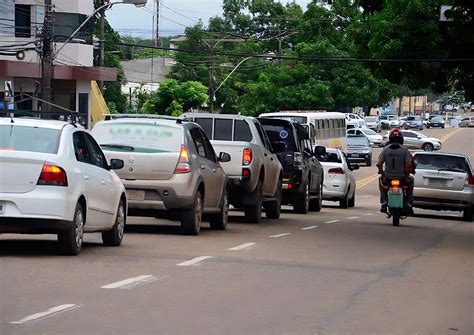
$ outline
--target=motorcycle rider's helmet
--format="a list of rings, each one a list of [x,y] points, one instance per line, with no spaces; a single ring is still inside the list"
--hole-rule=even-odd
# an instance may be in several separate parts
[[[390,144],[397,143],[403,146],[404,140],[403,136],[401,132],[398,128],[395,128],[390,132],[389,137],[389,142]]]

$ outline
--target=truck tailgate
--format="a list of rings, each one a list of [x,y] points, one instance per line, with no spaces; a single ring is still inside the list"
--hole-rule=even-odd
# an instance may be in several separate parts
[[[252,148],[252,144],[248,142],[232,141],[211,141],[213,145],[215,151],[218,156],[220,152],[226,152],[231,156],[231,160],[229,162],[221,163],[225,173],[230,177],[241,177],[242,173],[242,155],[244,148]]]

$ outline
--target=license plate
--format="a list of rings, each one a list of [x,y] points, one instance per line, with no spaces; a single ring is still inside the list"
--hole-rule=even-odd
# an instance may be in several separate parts
[[[140,190],[127,190],[127,195],[129,200],[134,200],[143,201],[145,198],[145,192]]]
[[[353,154],[350,156],[355,157],[359,157],[359,154]]]
[[[447,186],[447,182],[446,180],[438,179],[430,179],[429,181],[429,185],[432,186],[441,187],[445,187]]]

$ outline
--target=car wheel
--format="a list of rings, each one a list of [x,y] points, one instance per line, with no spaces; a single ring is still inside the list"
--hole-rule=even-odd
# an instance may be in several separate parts
[[[118,206],[116,219],[113,227],[110,231],[102,232],[102,238],[103,244],[109,246],[118,246],[122,243],[125,227],[126,220],[125,207],[123,200],[120,200],[119,206]]]
[[[349,207],[349,194],[347,193],[344,198],[339,201],[339,205],[340,207],[345,209]]]
[[[182,230],[185,235],[198,235],[200,231],[202,219],[202,199],[201,192],[197,191],[194,202],[191,208],[184,211],[181,223]]]
[[[473,207],[471,206],[463,211],[463,220],[467,222],[472,222],[473,211]]]
[[[355,190],[353,196],[349,199],[348,203],[348,207],[350,208],[354,208],[355,206],[355,197],[356,199]]]
[[[245,207],[245,218],[247,222],[252,223],[258,223],[261,221],[262,207],[262,196],[263,198],[262,191],[262,181],[258,181],[256,188],[254,191],[256,201],[255,205]]]
[[[422,148],[423,148],[424,151],[433,151],[434,149],[434,148],[433,144],[429,143],[425,143]]]
[[[69,255],[78,255],[82,248],[83,241],[84,227],[85,222],[84,217],[84,212],[83,207],[79,202],[76,207],[71,225],[67,230],[58,234],[58,241],[60,250],[62,254]]]
[[[211,214],[209,220],[210,224],[210,228],[216,230],[225,230],[228,222],[229,204],[227,191],[225,190],[223,195],[222,202],[221,213]]]
[[[314,198],[310,200],[309,205],[309,210],[318,212],[321,211],[322,207],[323,195],[323,183],[321,183],[319,189],[319,194],[317,198]]]
[[[446,127],[443,125],[440,127],[443,129]]]
[[[372,167],[372,157],[369,157],[366,161],[366,166],[370,167],[371,165]]]
[[[309,204],[310,200],[309,195],[309,185],[307,181],[304,188],[302,193],[297,196],[293,204],[294,212],[301,214],[305,214],[308,212],[309,208]]]
[[[276,197],[277,199],[273,201],[267,203],[265,206],[266,217],[272,219],[277,219],[279,218],[281,213],[282,193],[282,182],[280,179],[278,184]]]

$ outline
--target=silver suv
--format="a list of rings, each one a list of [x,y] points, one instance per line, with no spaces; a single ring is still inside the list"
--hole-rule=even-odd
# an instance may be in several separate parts
[[[115,115],[97,123],[91,132],[100,145],[108,159],[119,158],[125,162],[125,167],[117,171],[127,191],[129,210],[129,215],[167,218],[180,221],[183,232],[189,235],[199,234],[203,214],[209,215],[211,229],[225,229],[228,221],[228,211],[227,178],[219,162],[231,161],[228,153],[221,153],[217,157],[210,142],[199,125],[171,117]]]

